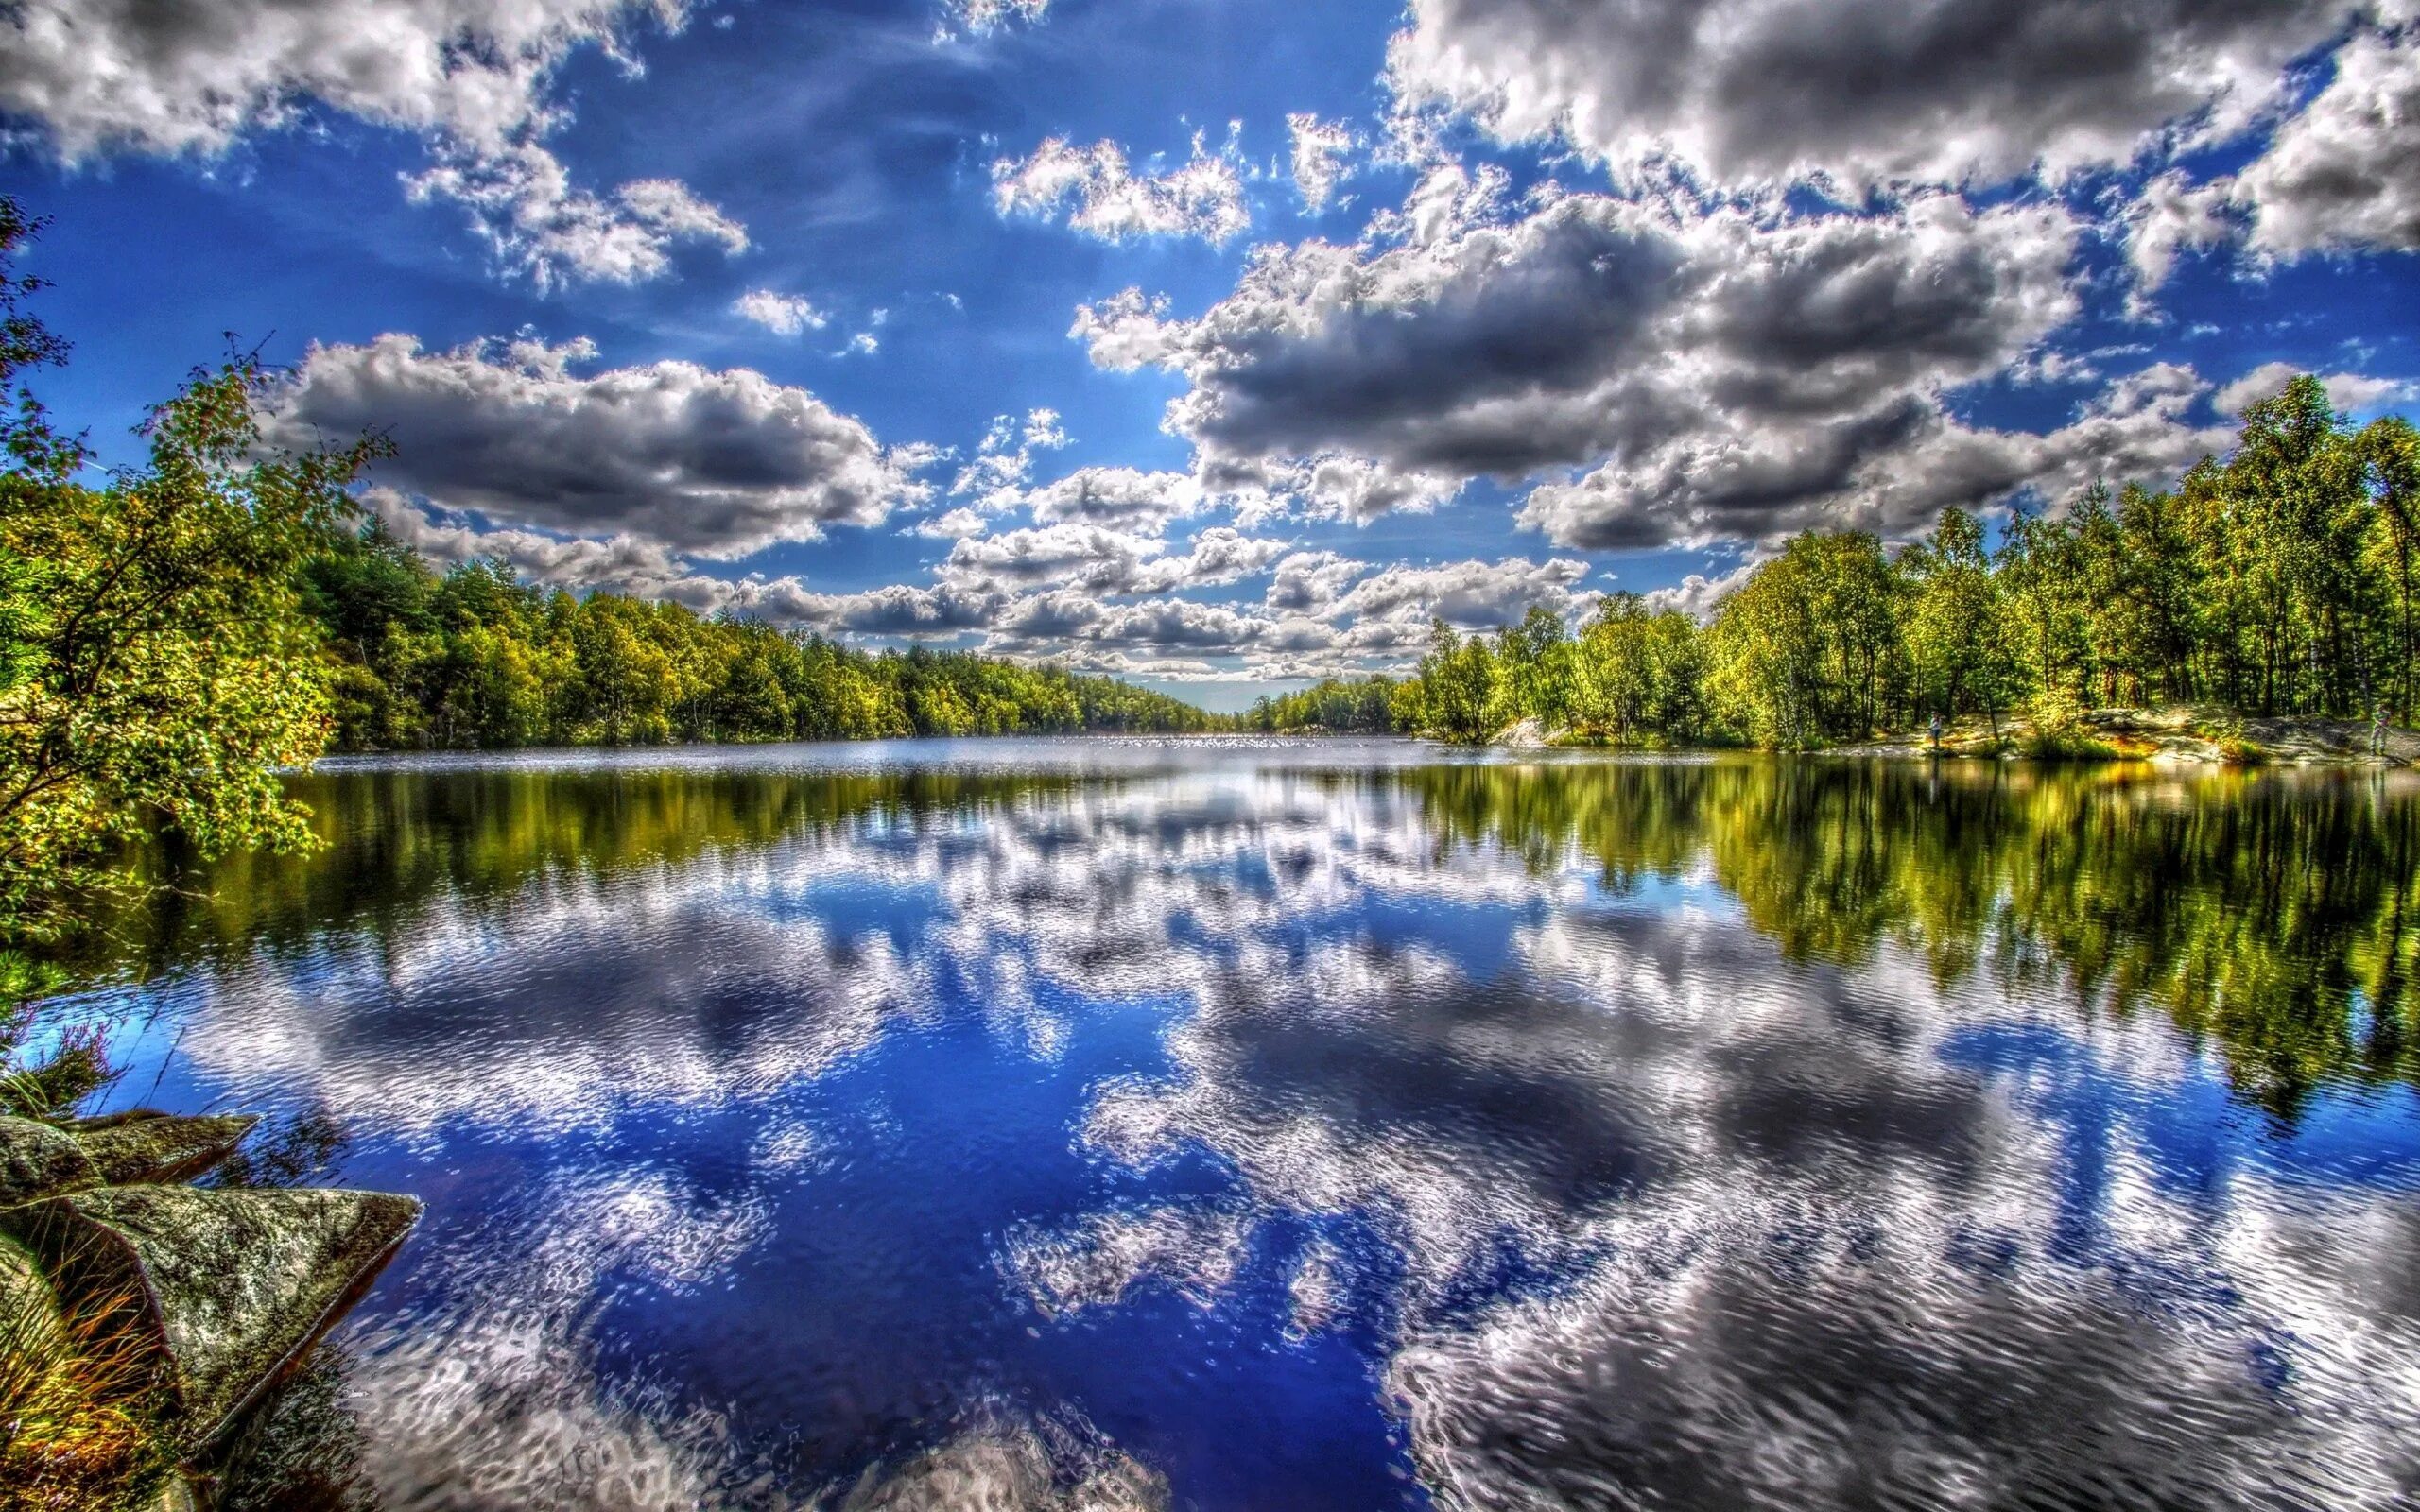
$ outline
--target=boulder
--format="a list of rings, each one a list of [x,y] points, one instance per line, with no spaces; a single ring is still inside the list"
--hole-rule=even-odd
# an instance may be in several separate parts
[[[0,1116],[0,1208],[100,1185],[105,1178],[90,1154],[72,1134],[47,1124],[10,1116]]]
[[[420,1203],[407,1197],[346,1191],[210,1191],[176,1186],[133,1186],[76,1191],[0,1211],[0,1228],[29,1249],[69,1306],[130,1301],[143,1348],[158,1357],[175,1448],[187,1455],[210,1444],[347,1310],[389,1261],[420,1214]]]
[[[71,1134],[96,1166],[105,1184],[180,1183],[200,1176],[225,1160],[260,1122],[256,1115],[173,1116],[148,1111],[138,1111],[71,1125]]]

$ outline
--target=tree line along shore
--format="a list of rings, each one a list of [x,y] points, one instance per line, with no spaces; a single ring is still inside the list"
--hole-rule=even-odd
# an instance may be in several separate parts
[[[1981,519],[1951,507],[1928,537],[1895,552],[1869,532],[1804,531],[1746,572],[1703,620],[1634,593],[1609,595],[1576,635],[1544,606],[1495,634],[1463,635],[1439,621],[1428,651],[1409,677],[1331,682],[1254,705],[1244,724],[1259,730],[1395,731],[1479,745],[1517,730],[1569,743],[1644,748],[1740,745],[1783,750],[1929,748],[1937,720],[1947,750],[2050,756],[2366,754],[2410,759],[2409,738],[2378,727],[2412,725],[2420,688],[2420,432],[2399,415],[2357,427],[2332,407],[2323,384],[2306,375],[2245,410],[2234,449],[2193,467],[2173,490],[2094,485],[2060,515],[2017,511],[1996,544]]]

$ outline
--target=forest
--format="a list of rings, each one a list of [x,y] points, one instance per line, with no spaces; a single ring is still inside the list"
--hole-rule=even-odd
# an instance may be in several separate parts
[[[1209,729],[1212,717],[1179,700],[1112,679],[926,647],[875,655],[744,617],[703,617],[684,606],[600,592],[581,597],[527,584],[503,562],[475,561],[440,574],[374,521],[330,530],[298,570],[299,606],[320,631],[328,656],[333,745],[348,750],[805,740],[1080,732],[1184,733]]]
[[[2420,551],[2420,433],[2399,416],[2355,428],[2306,375],[2245,411],[2235,448],[2192,468],[2173,490],[2094,485],[2059,515],[2018,510],[1995,543],[1977,516],[1949,508],[1928,537],[1894,553],[1872,533],[1809,531],[1789,539],[1720,599],[1707,623],[1630,593],[1609,595],[1575,635],[1543,605],[1497,633],[1464,636],[1440,621],[1416,672],[1401,681],[1334,682],[1258,704],[1245,721],[1259,730],[1400,730],[1478,744],[1526,717],[1579,741],[1641,747],[1723,743],[1798,750],[1924,728],[1932,720],[2024,718],[2036,739],[2054,741],[2089,708],[2207,704],[2243,714],[2414,721],[2417,684],[2415,551]]]

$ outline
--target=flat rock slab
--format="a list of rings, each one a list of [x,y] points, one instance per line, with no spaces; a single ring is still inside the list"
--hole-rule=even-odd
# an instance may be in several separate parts
[[[421,1204],[408,1197],[346,1191],[208,1191],[178,1186],[132,1186],[76,1192],[0,1211],[0,1228],[27,1246],[69,1304],[132,1299],[149,1348],[161,1354],[179,1447],[187,1453],[210,1443],[360,1296],[419,1218]]]
[[[184,1182],[212,1169],[230,1157],[259,1122],[256,1115],[175,1116],[150,1112],[138,1112],[74,1125],[71,1132],[109,1185]]]

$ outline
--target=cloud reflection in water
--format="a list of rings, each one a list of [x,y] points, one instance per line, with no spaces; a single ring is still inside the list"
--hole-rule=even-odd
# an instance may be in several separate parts
[[[189,1010],[180,1096],[329,1106],[357,1140],[351,1177],[427,1196],[430,1225],[362,1318],[356,1387],[378,1484],[395,1506],[597,1505],[754,1504],[991,1478],[1004,1505],[1060,1505],[1116,1462],[1188,1506],[1719,1506],[2393,1504],[2420,1480],[2420,1144],[2402,903],[2412,881],[2420,799],[2347,783],[1710,765],[1352,765],[1352,750],[1166,752],[1110,760],[1038,747],[1030,771],[993,759],[926,770],[475,765],[313,779],[337,849],[315,861],[245,871],[216,912],[148,923],[170,972],[148,994]]]

